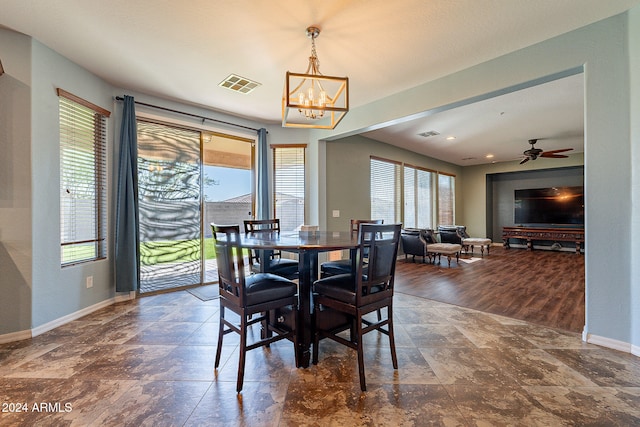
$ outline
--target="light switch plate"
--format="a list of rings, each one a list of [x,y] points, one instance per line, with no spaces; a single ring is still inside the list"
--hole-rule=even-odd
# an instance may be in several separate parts
[[[340,211],[338,210],[334,210],[332,211],[332,215],[335,219],[336,218],[340,217]]]

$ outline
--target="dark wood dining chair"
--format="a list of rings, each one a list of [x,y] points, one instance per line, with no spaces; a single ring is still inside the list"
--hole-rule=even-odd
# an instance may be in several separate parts
[[[277,322],[276,310],[291,310],[295,313],[297,309],[298,299],[296,283],[280,276],[268,273],[258,273],[245,276],[243,251],[240,245],[240,232],[239,225],[212,225],[219,279],[220,323],[215,362],[215,369],[219,367],[224,335],[234,331],[240,335],[239,361],[237,381],[237,392],[242,391],[244,375],[246,352],[262,346],[267,346],[276,341],[286,338],[294,342],[294,350],[297,350],[296,327],[295,319],[291,328]],[[247,345],[247,332],[252,325],[261,321],[267,333],[261,333],[261,338]],[[240,316],[239,324],[226,318],[227,309]]]
[[[255,250],[250,250],[248,256],[251,271],[255,273],[262,271],[270,272],[277,275],[290,279],[294,279],[298,277],[298,260],[282,258],[280,251],[271,251],[268,257],[269,263],[264,269],[261,269],[260,262],[259,251]],[[245,233],[251,233],[255,234],[266,233],[280,233],[280,219],[267,219],[265,220],[244,220],[244,227]]]
[[[360,224],[359,244],[356,254],[356,274],[343,274],[320,279],[313,284],[314,298],[314,338],[312,362],[318,364],[320,338],[329,338],[356,350],[357,354],[361,391],[366,391],[363,345],[363,335],[376,330],[388,336],[390,345],[393,368],[398,369],[393,327],[393,312],[392,308],[396,259],[402,224]],[[328,319],[335,318],[337,313],[346,314],[351,321],[331,328],[324,326],[331,323]],[[367,314],[385,309],[387,317],[373,321],[364,318]],[[349,340],[338,334],[349,329]],[[365,267],[365,254],[368,254],[368,262]]]
[[[331,261],[327,261],[321,264],[320,269],[322,278],[334,275],[345,274],[352,272],[354,263],[352,259],[348,258],[349,259],[344,259]],[[359,225],[364,223],[383,224],[383,219],[350,219],[350,232],[356,236],[359,230]]]

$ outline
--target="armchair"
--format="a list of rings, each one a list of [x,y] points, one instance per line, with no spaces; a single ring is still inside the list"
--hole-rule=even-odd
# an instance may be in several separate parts
[[[471,252],[472,254],[475,246],[480,246],[482,257],[484,254],[485,247],[488,255],[492,241],[488,238],[478,238],[470,237],[466,231],[466,226],[452,225],[443,225],[438,227],[438,231],[440,235],[441,242],[446,243],[451,243],[460,244],[466,253],[469,253],[469,247],[471,247]]]
[[[458,244],[462,245],[462,239],[471,237],[466,233],[466,226],[454,225],[438,225],[438,232],[440,236],[440,241],[443,243],[447,243]]]
[[[412,255],[415,263],[415,256],[421,256],[424,264],[427,256],[431,262],[435,263],[437,257],[439,262],[442,255],[446,255],[449,267],[451,264],[451,259],[454,255],[458,261],[462,245],[459,243],[445,242],[438,242],[433,233],[433,230],[427,229],[404,229],[401,234],[402,249],[405,254],[405,261],[409,255]]]
[[[416,255],[422,257],[423,263],[426,261],[426,257],[431,255],[427,251],[427,245],[432,244],[437,242],[433,234],[433,230],[427,229],[413,229],[409,228],[402,230],[401,235],[402,250],[405,256],[405,261],[409,255],[412,255],[414,263]]]

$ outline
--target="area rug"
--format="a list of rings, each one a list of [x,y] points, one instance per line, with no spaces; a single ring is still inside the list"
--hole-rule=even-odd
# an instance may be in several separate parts
[[[218,285],[207,285],[189,289],[186,291],[203,301],[208,301],[213,300],[219,298],[219,294]]]
[[[481,261],[483,258],[472,257],[470,258],[460,258],[459,261],[461,262],[468,263],[472,263],[477,261]]]

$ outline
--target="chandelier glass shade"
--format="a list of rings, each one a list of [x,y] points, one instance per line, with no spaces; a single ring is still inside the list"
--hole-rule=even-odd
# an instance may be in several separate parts
[[[320,73],[320,66],[315,47],[315,39],[321,31],[315,27],[308,27],[306,35],[312,39],[312,48],[307,69],[304,73],[287,72],[282,102],[282,127],[289,127],[333,129],[349,110],[348,81],[347,77],[326,76]]]

